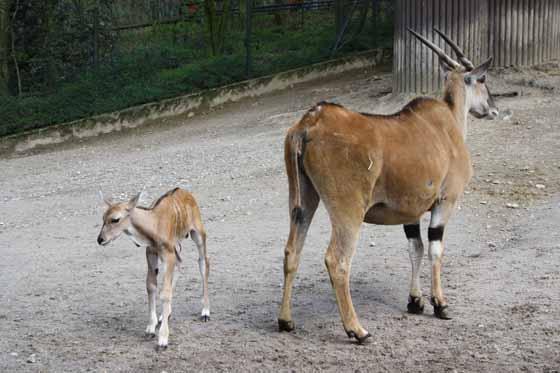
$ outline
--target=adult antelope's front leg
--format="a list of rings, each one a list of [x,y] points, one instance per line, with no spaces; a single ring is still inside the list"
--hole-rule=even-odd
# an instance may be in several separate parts
[[[443,293],[441,285],[441,271],[444,248],[443,241],[444,228],[454,208],[454,200],[448,199],[441,202],[432,209],[430,225],[428,230],[429,248],[429,256],[431,261],[432,269],[431,298],[431,302],[434,308],[434,312],[435,316],[441,319],[451,319],[448,310],[448,305]]]
[[[361,220],[356,224],[342,224],[337,227],[333,223],[333,231],[330,244],[326,254],[325,261],[335,293],[338,306],[344,328],[348,336],[356,338],[360,344],[371,336],[368,331],[361,326],[352,303],[349,284],[350,278],[351,261],[355,251],[355,247],[358,237]]]
[[[157,283],[158,267],[158,256],[154,252],[151,247],[146,247],[146,255],[148,268],[146,280],[146,285],[148,297],[149,311],[149,321],[146,330],[146,334],[151,337],[155,336],[155,330],[157,326],[158,322],[156,310]]]
[[[420,225],[418,221],[416,224],[404,225],[404,229],[408,242],[408,250],[412,268],[409,296],[407,308],[409,313],[420,314],[424,311],[424,303],[422,297],[422,293],[420,285],[420,269],[424,253],[424,249],[420,232]]]
[[[201,321],[206,322],[210,320],[210,310],[208,288],[208,279],[210,267],[209,261],[207,256],[206,239],[206,234],[203,228],[201,227],[196,230],[192,230],[191,233],[192,240],[194,241],[198,249],[199,255],[198,264],[199,262],[199,267],[202,283],[203,296],[202,301],[203,306],[201,314]]]
[[[162,257],[165,262],[165,271],[163,275],[163,285],[161,293],[162,307],[161,325],[159,330],[158,341],[158,346],[164,348],[168,346],[169,328],[168,324],[171,311],[171,306],[173,293],[174,277],[174,273],[176,261],[176,256],[174,247],[170,246],[163,249]]]

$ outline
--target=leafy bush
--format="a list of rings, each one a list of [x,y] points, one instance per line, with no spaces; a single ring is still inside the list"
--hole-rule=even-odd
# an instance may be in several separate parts
[[[122,109],[131,106],[217,87],[246,79],[245,66],[244,32],[240,27],[232,27],[223,45],[224,55],[214,57],[205,44],[204,25],[196,20],[172,25],[155,25],[148,29],[123,33],[115,40],[107,36],[104,50],[109,51],[103,63],[95,67],[88,63],[76,63],[72,58],[87,62],[91,57],[91,51],[82,48],[77,41],[69,41],[71,48],[67,51],[61,51],[62,45],[57,45],[59,64],[52,67],[55,71],[62,71],[64,79],[58,79],[46,93],[33,96],[14,97],[0,95],[0,136]],[[252,77],[257,77],[319,62],[330,58],[390,44],[392,35],[390,18],[386,17],[386,23],[374,25],[376,30],[367,29],[342,47],[334,57],[331,53],[335,34],[332,15],[327,12],[318,12],[306,15],[305,23],[301,25],[298,17],[288,17],[286,23],[279,26],[275,24],[273,16],[258,16],[254,23],[252,41],[253,51]],[[70,19],[58,26],[66,38],[73,32],[63,33],[65,27],[74,30],[77,26]],[[82,50],[83,55],[74,55],[72,49]],[[85,25],[84,38],[90,33]],[[66,5],[70,0],[59,0]]]

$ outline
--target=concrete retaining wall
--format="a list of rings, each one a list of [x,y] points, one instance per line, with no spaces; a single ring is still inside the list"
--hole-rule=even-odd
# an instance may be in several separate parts
[[[57,144],[76,139],[81,139],[137,127],[162,118],[184,114],[198,114],[223,104],[257,96],[288,88],[292,85],[337,74],[355,69],[388,64],[391,59],[392,50],[377,49],[350,56],[280,73],[275,75],[267,76],[197,93],[137,106],[111,113],[48,127],[23,133],[0,138],[0,154],[21,153],[42,146]]]

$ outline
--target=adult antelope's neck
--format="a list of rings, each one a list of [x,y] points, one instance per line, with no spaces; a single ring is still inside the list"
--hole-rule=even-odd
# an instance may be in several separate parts
[[[469,108],[468,108],[466,87],[465,86],[461,76],[460,80],[455,77],[450,77],[446,82],[444,89],[444,100],[447,104],[455,117],[456,124],[464,139],[466,142],[467,134],[467,119]]]

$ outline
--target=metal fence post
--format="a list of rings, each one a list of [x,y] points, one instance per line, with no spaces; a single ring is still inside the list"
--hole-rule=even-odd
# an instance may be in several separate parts
[[[252,18],[253,0],[246,0],[246,15],[245,36],[246,58],[245,69],[245,73],[247,79],[251,77],[252,58],[251,53],[251,44],[252,22]]]

